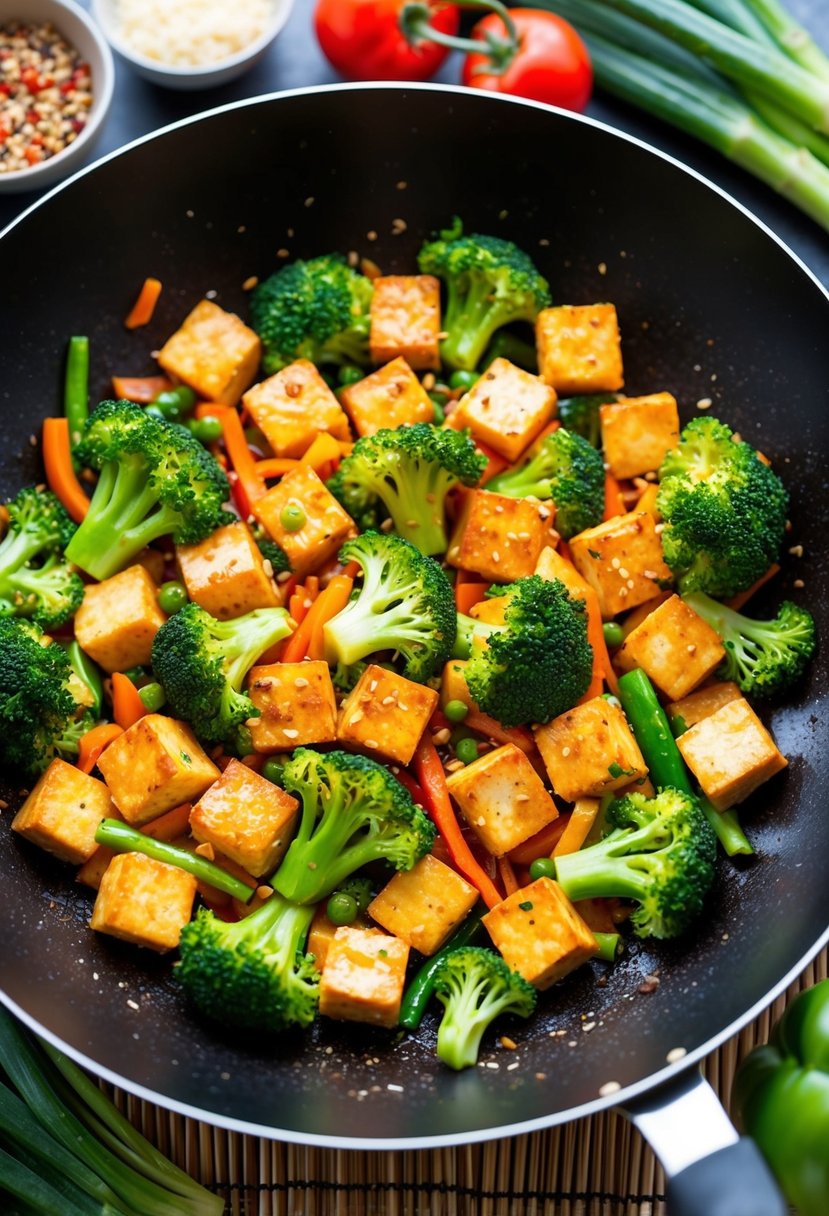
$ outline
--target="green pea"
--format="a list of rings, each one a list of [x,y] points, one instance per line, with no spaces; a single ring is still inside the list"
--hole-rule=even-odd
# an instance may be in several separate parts
[[[167,420],[166,416],[161,409],[152,404],[150,404],[145,407],[145,413],[146,415],[161,421],[165,421]]]
[[[481,377],[477,371],[457,370],[451,373],[449,380],[449,386],[453,389],[469,390],[477,381]]]
[[[146,709],[151,712],[155,712],[162,708],[166,701],[166,698],[163,687],[158,682],[152,682],[139,689],[139,696]]]
[[[624,632],[621,625],[614,621],[603,623],[603,632],[605,642],[609,648],[616,648],[620,646],[624,640]]]
[[[198,419],[194,419],[189,422],[189,428],[194,437],[201,443],[206,444],[216,442],[222,437],[222,426],[220,421],[217,417],[211,415]]]
[[[430,393],[429,395],[433,405],[433,417],[432,421],[434,425],[442,425],[445,420],[445,411],[444,407],[445,397],[435,393]]]
[[[444,713],[447,719],[452,722],[457,723],[463,722],[467,716],[470,708],[463,702],[459,700],[450,700],[444,707]]]
[[[180,385],[171,389],[163,391],[156,396],[151,404],[160,411],[167,420],[176,422],[193,410],[196,402],[196,394],[193,389],[185,385]]]
[[[143,680],[147,678],[148,673],[146,668],[142,666],[135,666],[128,669],[123,673],[130,679],[133,684],[137,685]]]
[[[241,724],[236,730],[233,745],[228,747],[229,753],[234,755],[240,759],[248,755],[252,754],[254,750],[251,732],[247,726]]]
[[[472,738],[463,738],[458,741],[455,748],[456,756],[464,765],[468,765],[474,762],[478,757],[478,751],[477,742]]]
[[[556,877],[556,867],[554,859],[549,857],[539,857],[532,861],[529,867],[529,872],[530,878],[534,881],[540,878],[545,877],[553,879]]]
[[[271,782],[277,785],[281,785],[283,780],[284,766],[282,762],[274,757],[269,757],[264,763],[261,772],[262,776]]]
[[[162,584],[157,593],[157,597],[160,608],[168,615],[173,615],[184,607],[188,602],[189,598],[185,586],[180,582],[172,580]]]
[[[364,373],[361,368],[353,365],[345,365],[340,367],[337,374],[337,378],[339,385],[345,387],[355,383],[364,378]]]
[[[302,507],[297,503],[289,502],[282,510],[280,514],[280,521],[281,525],[287,532],[291,533],[299,531],[305,524],[307,520],[306,514]]]
[[[341,926],[353,924],[358,912],[357,902],[353,896],[344,892],[336,892],[330,896],[326,906],[326,914],[333,925]]]

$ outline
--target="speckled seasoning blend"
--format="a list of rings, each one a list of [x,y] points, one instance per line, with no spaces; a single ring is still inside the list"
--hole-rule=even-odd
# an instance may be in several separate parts
[[[66,41],[53,25],[12,21],[0,25],[0,174],[10,173],[31,167],[57,154],[75,140],[85,127],[93,99],[89,64],[83,62],[78,51]]]

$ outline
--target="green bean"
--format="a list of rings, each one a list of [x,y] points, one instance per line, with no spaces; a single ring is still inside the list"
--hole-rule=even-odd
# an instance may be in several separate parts
[[[117,852],[139,852],[156,860],[176,866],[211,886],[245,902],[251,898],[253,891],[249,886],[217,865],[194,853],[166,842],[156,840],[121,822],[105,818],[100,823],[95,836],[96,843],[105,845]]]
[[[69,424],[70,444],[73,449],[79,442],[89,411],[88,405],[89,387],[89,339],[85,336],[73,336],[69,338],[64,384],[64,412]]]
[[[441,949],[427,960],[416,973],[404,994],[399,1019],[399,1024],[409,1030],[415,1030],[421,1022],[434,988],[434,977],[441,960],[451,951],[472,945],[482,930],[481,916],[473,912],[460,926]]]

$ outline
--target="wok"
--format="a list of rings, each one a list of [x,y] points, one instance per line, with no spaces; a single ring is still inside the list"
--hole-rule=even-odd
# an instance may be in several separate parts
[[[807,585],[793,596],[807,603],[826,630],[829,574],[824,553],[828,298],[816,280],[768,230],[710,183],[653,150],[592,121],[535,105],[435,86],[370,85],[295,92],[245,102],[175,125],[100,162],[45,198],[0,238],[0,348],[4,438],[0,460],[0,490],[6,494],[41,475],[31,438],[44,415],[60,411],[60,370],[67,335],[86,332],[91,338],[93,394],[109,395],[108,376],[152,371],[151,354],[204,293],[246,316],[245,279],[274,270],[281,247],[296,256],[356,248],[390,272],[411,271],[421,239],[459,213],[469,229],[513,237],[537,259],[559,302],[615,301],[621,317],[628,393],[673,390],[689,418],[699,399],[774,458],[792,493],[793,540],[805,546],[802,560],[787,557],[774,594],[789,594],[797,576]],[[172,978],[169,962],[88,933],[89,898],[62,866],[7,833],[3,843],[0,948],[4,1001],[28,1023],[98,1073],[144,1098],[227,1127],[296,1141],[360,1148],[424,1147],[530,1131],[622,1101],[647,1130],[701,1114],[673,1146],[656,1145],[675,1184],[675,1211],[742,1212],[728,1192],[745,1146],[735,1145],[682,1175],[681,1167],[735,1137],[722,1114],[711,1113],[693,1064],[751,1019],[784,988],[829,937],[827,758],[819,697],[826,675],[823,655],[795,696],[765,715],[791,766],[746,803],[743,814],[758,853],[752,860],[721,864],[708,915],[686,942],[633,946],[609,975],[600,964],[585,967],[546,995],[536,1018],[519,1032],[518,1068],[482,1068],[451,1076],[435,1062],[433,1020],[413,1038],[322,1021],[310,1034],[273,1042],[223,1034],[191,1018]],[[147,274],[161,276],[166,287],[150,328],[129,334],[120,321]],[[739,1186],[753,1216],[779,1210],[759,1175]],[[714,1181],[715,1196],[696,1209],[681,1185],[700,1168]],[[651,972],[661,981],[649,995],[637,990]]]

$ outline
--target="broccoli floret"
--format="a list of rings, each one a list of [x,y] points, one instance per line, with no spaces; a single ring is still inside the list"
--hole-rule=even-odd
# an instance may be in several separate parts
[[[445,283],[446,301],[442,319],[443,330],[448,335],[441,343],[441,359],[450,368],[473,370],[480,362],[489,343],[498,329],[517,320],[533,323],[539,311],[551,304],[549,286],[528,255],[510,241],[492,236],[476,234],[463,235],[457,223],[452,232],[442,233],[437,240],[424,244],[418,256],[418,265],[422,273],[435,275]]]
[[[729,597],[751,586],[777,557],[784,537],[789,497],[781,481],[746,441],[735,441],[732,430],[711,417],[693,419],[683,430],[678,447],[667,453],[659,472],[660,484],[656,506],[665,523],[662,539],[665,560],[677,578],[681,592],[701,591],[715,597]]]
[[[307,1027],[315,1018],[319,997],[319,975],[312,956],[303,951],[314,911],[313,907],[298,907],[274,893],[254,912],[235,923],[224,922],[207,909],[201,907],[195,919],[183,927],[180,939],[180,961],[175,970],[177,979],[203,1015],[226,1026],[275,1033],[294,1025]]]
[[[574,900],[603,897],[629,898],[639,903],[631,918],[639,937],[668,938],[679,936],[700,913],[713,880],[717,838],[695,798],[676,789],[665,786],[653,799],[636,792],[610,803],[605,819],[610,831],[602,840],[577,852],[556,858],[556,878],[567,895]]]
[[[449,951],[440,961],[434,975],[434,994],[445,1008],[437,1033],[437,1055],[443,1063],[456,1070],[474,1066],[477,1062],[483,1034],[494,1020],[502,1014],[514,1014],[527,1018],[533,1013],[537,1000],[537,990],[516,972],[511,971],[505,961],[491,950],[471,946]]]
[[[8,504],[8,529],[0,544],[0,615],[11,615],[29,618],[45,628],[53,628],[62,624],[73,615],[82,602],[84,591],[82,580],[63,559],[63,552],[77,528],[53,492],[29,487],[21,490]]]
[[[534,496],[539,499],[553,499],[556,510],[555,521],[558,532],[566,539],[601,522],[604,513],[605,485],[604,464],[601,453],[579,434],[560,428],[546,435],[532,450],[527,460],[517,468],[503,472],[488,482],[487,489],[510,497]]]
[[[334,254],[320,256],[307,261],[297,260],[263,281],[251,294],[250,304],[253,327],[263,342],[263,367],[266,373],[273,374],[297,359],[304,358],[318,364],[336,364],[351,363],[366,366],[370,363],[369,346],[370,309],[374,286],[369,279],[350,267],[344,258]]]
[[[71,665],[65,649],[54,643],[44,645],[44,635],[39,626],[26,620],[9,617],[0,619],[0,764],[35,777],[45,770],[55,757],[73,760],[78,754],[80,737],[92,726],[92,717],[77,704],[70,691]]]
[[[301,800],[299,827],[273,880],[273,886],[285,897],[303,905],[321,900],[367,863],[384,859],[398,870],[408,870],[431,849],[436,834],[431,823],[387,769],[369,758],[336,750],[323,754],[308,748],[298,748],[283,767],[283,787]]]
[[[588,642],[584,602],[571,598],[562,582],[533,576],[519,580],[500,591],[506,598],[503,626],[483,622],[459,613],[458,634],[452,657],[466,659],[465,676],[471,696],[481,709],[506,726],[546,722],[574,706],[589,686],[592,673],[592,651]]]
[[[755,696],[773,696],[786,690],[800,679],[816,649],[816,629],[814,620],[809,612],[790,601],[783,601],[775,619],[759,621],[749,618],[697,591],[683,597],[688,606],[708,623],[719,635],[726,650],[726,656],[717,673],[724,679],[734,681],[744,693]]]
[[[452,587],[438,563],[422,555],[417,548],[399,536],[369,531],[349,541],[342,547],[339,556],[341,562],[357,561],[363,570],[363,580],[357,595],[322,628],[327,662],[341,671],[378,652],[390,650],[399,652],[405,662],[403,675],[422,684],[439,672],[452,650],[456,632],[456,614]]]
[[[221,742],[238,747],[240,729],[247,720],[260,715],[250,699],[241,689],[248,672],[263,652],[292,633],[292,622],[284,608],[261,608],[227,621],[219,621],[192,601],[168,619],[157,632],[152,646],[152,660],[155,677],[164,689],[168,707],[173,715],[189,722],[200,739],[205,742]]]
[[[281,546],[270,537],[261,523],[255,522],[250,526],[256,544],[263,558],[271,563],[272,570],[274,575],[290,571],[291,567],[289,558]]]
[[[184,427],[155,418],[128,401],[102,402],[88,419],[75,454],[81,463],[101,471],[87,514],[67,546],[66,558],[100,581],[125,568],[146,545],[169,533],[176,543],[198,542],[232,518],[221,509],[229,493],[227,478],[212,455]]]
[[[450,489],[458,485],[472,486],[477,484],[486,465],[486,457],[478,453],[468,433],[423,423],[392,429],[381,429],[373,435],[360,438],[351,452],[341,462],[328,487],[362,529],[378,527],[384,518],[391,517],[395,530],[428,556],[444,553],[448,544],[445,527],[445,498]]]
[[[570,431],[580,435],[596,448],[601,447],[601,425],[599,408],[602,404],[615,402],[620,399],[620,394],[613,392],[600,394],[579,395],[569,398],[560,398],[557,403],[558,415],[563,427]]]

